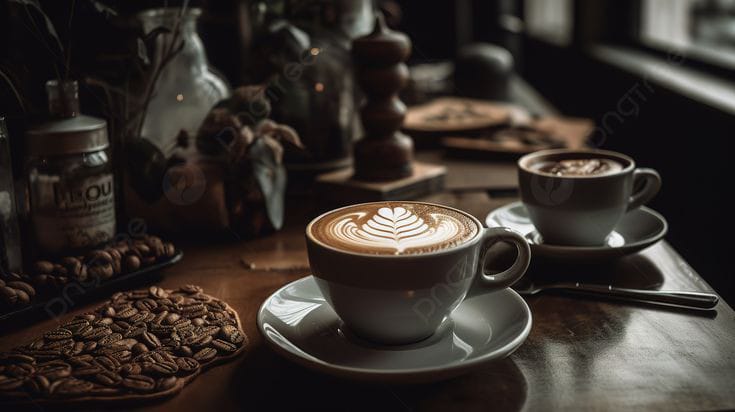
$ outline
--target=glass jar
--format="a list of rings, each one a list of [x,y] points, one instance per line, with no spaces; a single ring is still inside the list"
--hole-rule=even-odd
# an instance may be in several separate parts
[[[257,57],[251,66],[265,60],[269,62],[266,79],[268,86],[267,95],[271,101],[273,119],[295,128],[306,150],[296,151],[286,147],[285,160],[286,166],[291,173],[311,174],[351,166],[352,142],[360,135],[360,131],[350,50],[352,40],[372,31],[374,19],[373,3],[369,0],[305,1],[283,0],[266,0],[254,3],[254,22],[259,23],[257,40],[254,45]]]
[[[25,170],[28,187],[28,215],[35,245],[42,256],[53,256],[75,253],[111,240],[115,233],[115,213],[113,168],[108,153],[109,145],[106,120],[78,114],[77,83],[51,81],[47,83],[49,107],[53,120],[28,130],[26,134],[26,155]]]
[[[182,129],[193,137],[210,110],[216,103],[230,95],[230,90],[225,80],[213,71],[208,62],[203,43],[197,32],[197,21],[202,12],[200,8],[187,9],[178,22],[181,9],[176,7],[146,10],[139,15],[145,35],[162,26],[171,32],[159,34],[156,38],[155,53],[151,60],[154,66],[161,64],[166,50],[172,47],[172,42],[183,41],[183,48],[164,66],[156,83],[153,95],[147,109],[140,137],[147,138],[166,155],[176,146],[176,139]],[[178,27],[178,41],[173,31]]]

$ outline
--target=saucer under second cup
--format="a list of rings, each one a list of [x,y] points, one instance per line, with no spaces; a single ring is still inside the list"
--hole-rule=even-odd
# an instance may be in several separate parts
[[[610,260],[638,252],[652,245],[662,239],[667,232],[668,225],[664,217],[650,208],[642,207],[633,210],[625,214],[612,233],[607,239],[605,245],[597,246],[571,246],[546,244],[532,223],[525,207],[521,202],[514,202],[490,212],[484,221],[488,227],[507,227],[521,233],[529,242],[534,258],[540,257],[552,260],[590,262]]]

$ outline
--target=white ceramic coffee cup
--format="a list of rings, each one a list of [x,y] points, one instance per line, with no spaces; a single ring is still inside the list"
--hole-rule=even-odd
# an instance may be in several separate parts
[[[315,239],[310,228],[331,211],[317,217],[307,226],[306,237],[308,256],[312,272],[324,297],[351,332],[367,340],[387,344],[404,344],[420,341],[432,335],[462,301],[476,278],[478,284],[489,292],[509,287],[524,275],[530,261],[530,248],[525,239],[518,233],[506,228],[484,228],[476,218],[460,210],[453,209],[474,223],[478,229],[472,237],[451,248],[425,253],[398,255],[367,254],[342,250]],[[484,269],[487,250],[496,242],[508,242],[517,248],[517,257],[511,267],[497,274],[487,274]],[[446,209],[448,207],[422,202],[400,202],[405,203],[421,203]]]
[[[518,162],[518,175],[521,198],[532,222],[546,243],[559,245],[592,246],[602,245],[626,212],[639,207],[653,198],[661,188],[661,178],[655,170],[646,168],[637,168],[633,159],[621,153],[602,150],[553,149],[535,152],[522,157]],[[571,159],[590,159],[592,158],[606,159],[619,163],[621,170],[598,175],[578,176],[557,176],[537,170],[533,166],[541,162],[553,162]]]

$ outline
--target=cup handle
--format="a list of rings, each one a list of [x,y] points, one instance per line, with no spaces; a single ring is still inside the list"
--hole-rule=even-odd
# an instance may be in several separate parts
[[[502,227],[488,228],[484,230],[482,243],[480,251],[478,273],[480,278],[481,284],[493,290],[498,290],[506,288],[510,286],[520,279],[525,273],[530,263],[531,250],[528,243],[524,237],[518,233],[510,229]],[[507,242],[515,245],[517,252],[517,256],[515,262],[507,269],[499,273],[491,275],[487,274],[484,268],[488,250],[497,242]]]
[[[633,186],[634,188],[638,186],[639,182],[643,181],[644,182],[641,188],[630,196],[628,201],[627,212],[637,208],[651,200],[658,192],[662,184],[660,176],[656,170],[648,168],[639,168],[634,170],[633,175]]]

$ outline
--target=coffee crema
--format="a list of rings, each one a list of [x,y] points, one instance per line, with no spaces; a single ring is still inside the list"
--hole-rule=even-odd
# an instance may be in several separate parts
[[[617,161],[605,158],[589,158],[585,159],[568,159],[557,161],[542,161],[532,166],[532,170],[559,176],[595,176],[611,174],[621,171],[623,169],[623,165]]]
[[[309,233],[314,239],[329,246],[349,252],[384,255],[399,255],[429,253],[454,247],[474,238],[479,231],[478,225],[470,218],[455,210],[435,205],[406,202],[385,202],[381,203],[362,204],[336,210],[321,217],[310,225]]]

